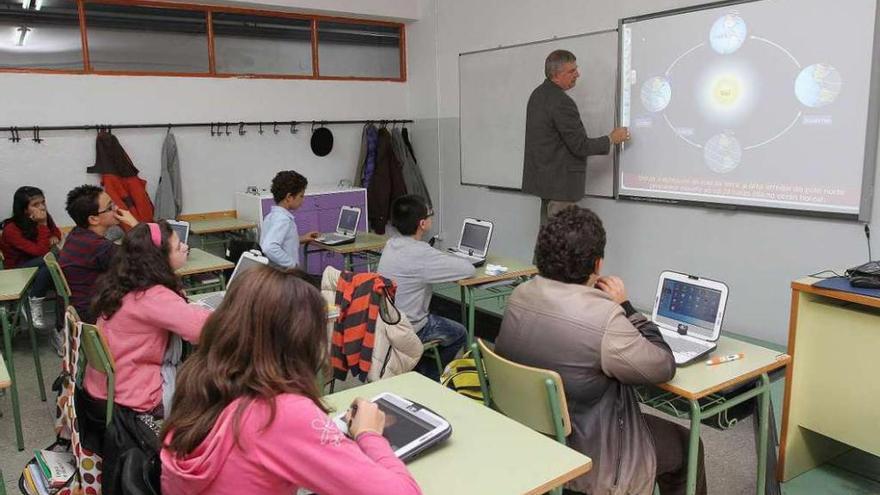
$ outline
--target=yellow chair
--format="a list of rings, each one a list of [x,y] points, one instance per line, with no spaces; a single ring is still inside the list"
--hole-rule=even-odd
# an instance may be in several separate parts
[[[43,258],[52,279],[55,290],[58,295],[62,297],[65,309],[70,304],[71,290],[58,261],[54,254],[50,250]]]
[[[571,432],[571,425],[562,381],[560,375],[554,371],[522,365],[498,356],[482,339],[470,345],[480,380],[485,405],[494,408],[506,416],[545,435],[552,436],[560,443],[566,444],[566,438]],[[550,492],[557,495],[562,494],[562,487],[557,487]]]
[[[97,371],[105,375],[106,379],[107,396],[106,405],[106,423],[109,427],[112,418],[115,390],[115,365],[105,339],[101,332],[95,325],[82,323],[81,343],[82,349],[85,356],[87,364]]]

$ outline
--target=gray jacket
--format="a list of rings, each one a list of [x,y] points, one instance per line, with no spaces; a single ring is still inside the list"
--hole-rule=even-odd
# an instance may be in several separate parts
[[[588,138],[576,102],[548,78],[532,92],[527,104],[523,170],[522,179],[522,191],[546,199],[565,201],[579,201],[585,193],[587,157],[593,155],[605,155],[611,150],[609,137]]]
[[[626,303],[622,307],[600,290],[582,285],[561,283],[540,276],[516,288],[510,298],[496,342],[496,351],[502,356],[525,365],[554,370],[562,376],[573,431],[567,439],[568,445],[592,458],[593,467],[589,473],[573,480],[567,487],[593,495],[652,494],[656,469],[655,449],[631,385],[660,383],[670,380],[675,374],[674,358],[669,348],[663,341],[656,326]]]
[[[155,219],[176,219],[182,209],[182,200],[180,170],[180,166],[175,137],[172,133],[168,131],[162,147],[160,176],[154,201],[155,207]]]

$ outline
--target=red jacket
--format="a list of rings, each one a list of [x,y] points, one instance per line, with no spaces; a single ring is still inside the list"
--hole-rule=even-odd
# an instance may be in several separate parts
[[[20,229],[15,223],[10,221],[3,228],[0,245],[4,258],[4,268],[9,269],[14,268],[31,259],[44,256],[51,248],[50,238],[55,237],[60,240],[62,236],[61,231],[56,227],[50,229],[48,225],[37,225],[37,236],[35,240],[31,240],[25,237]]]
[[[146,181],[137,176],[138,170],[115,136],[105,132],[99,132],[96,139],[96,160],[94,166],[87,168],[87,173],[100,173],[102,186],[117,206],[130,211],[137,220],[143,222],[149,222],[153,220],[154,210],[153,204],[146,190]]]

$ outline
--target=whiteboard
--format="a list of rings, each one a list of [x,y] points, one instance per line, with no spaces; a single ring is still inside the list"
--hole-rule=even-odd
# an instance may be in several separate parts
[[[615,124],[617,73],[618,36],[616,29],[495,49],[459,54],[461,184],[477,185],[521,190],[524,144],[526,105],[531,92],[544,81],[544,62],[548,54],[557,49],[566,49],[575,54],[581,75],[574,89],[567,92],[577,104],[588,135],[594,137],[608,134]],[[585,194],[613,197],[615,175],[613,154],[588,157]]]

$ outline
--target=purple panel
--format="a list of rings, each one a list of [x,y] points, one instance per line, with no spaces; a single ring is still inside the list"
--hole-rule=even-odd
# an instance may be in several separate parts
[[[343,270],[344,264],[344,260],[342,255],[336,253],[328,252],[323,252],[323,260],[324,266],[333,266],[339,270]],[[324,267],[321,267],[322,273]]]
[[[318,212],[317,211],[319,230],[323,232],[334,232],[338,223],[339,213],[339,208],[332,209],[325,209]]]
[[[271,209],[275,204],[274,200],[271,198],[261,198],[261,213],[263,218],[268,214]]]
[[[301,236],[308,232],[313,231],[320,230],[319,212],[315,211],[305,211],[299,210],[294,213],[296,225]]]
[[[320,209],[323,202],[321,196],[317,195],[305,195],[303,203],[297,211],[314,211]]]

